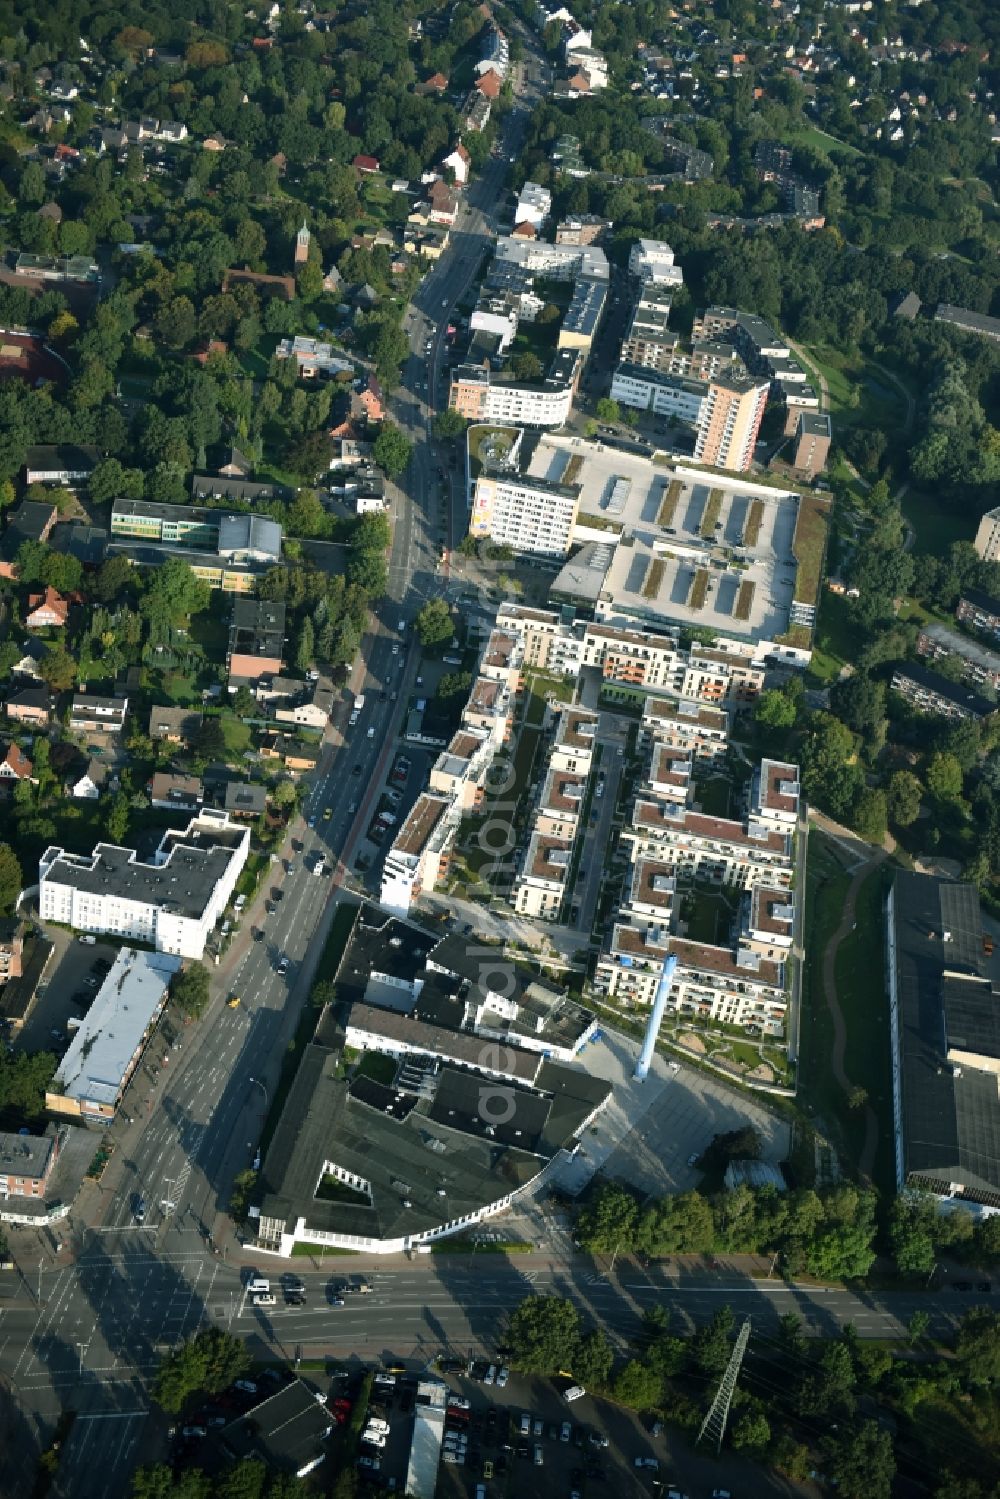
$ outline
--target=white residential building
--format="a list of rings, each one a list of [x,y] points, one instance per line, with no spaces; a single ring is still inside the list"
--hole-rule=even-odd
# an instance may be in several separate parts
[[[225,910],[249,854],[250,829],[231,822],[225,813],[204,810],[182,831],[168,829],[150,863],[140,859],[135,850],[100,842],[91,856],[74,854],[50,845],[39,862],[39,912],[42,920],[62,923],[79,931],[147,942],[160,951],[198,960],[203,956],[208,935]]]
[[[475,537],[487,537],[499,544],[509,545],[517,552],[563,558],[568,550],[578,511],[579,486],[560,484],[507,472],[480,474],[476,483],[469,525],[469,533]]]
[[[678,419],[696,425],[701,421],[709,393],[708,383],[638,365],[622,364],[617,367],[612,378],[611,398],[628,407]]]
[[[629,272],[644,282],[673,286],[680,286],[684,283],[681,267],[675,264],[674,253],[669,245],[663,242],[647,239],[640,239],[631,248],[629,258]]]
[[[406,916],[415,900],[424,892],[431,893],[446,872],[460,817],[460,810],[452,796],[422,793],[408,813],[386,857],[381,878],[380,902],[385,909],[400,916]]]
[[[529,181],[524,184],[519,195],[514,216],[515,224],[530,223],[537,229],[541,229],[551,212],[551,195],[549,190],[534,182]]]

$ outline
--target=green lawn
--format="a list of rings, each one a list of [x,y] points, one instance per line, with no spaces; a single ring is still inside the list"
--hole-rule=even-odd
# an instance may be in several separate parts
[[[315,982],[334,979],[357,915],[358,907],[352,904],[339,904],[333,919],[330,931],[316,969]]]
[[[807,360],[826,377],[829,388],[829,408],[837,426],[880,426],[890,433],[902,431],[906,413],[905,400],[880,371],[873,370],[860,355],[850,355],[826,345],[814,345],[806,348]]]
[[[851,618],[850,603],[846,598],[824,589],[821,595],[815,637],[814,649],[808,676],[825,687],[837,679],[844,664],[855,659],[864,642],[864,633]]]
[[[859,890],[856,909],[856,930],[846,937],[839,950],[836,966],[836,989],[847,1026],[845,1069],[853,1083],[864,1088],[879,1121],[878,1143],[873,1174],[876,1185],[889,1196],[893,1192],[894,1180],[889,1008],[885,982],[884,955],[884,907],[885,885],[883,870],[874,869]],[[841,1108],[841,1120],[854,1153],[860,1150],[864,1136],[864,1111]]]
[[[936,496],[911,488],[902,497],[902,510],[915,532],[914,552],[941,556],[953,542],[961,540],[973,541],[976,529],[976,519],[942,505]]]
[[[856,1166],[865,1135],[864,1109],[850,1110],[847,1098],[832,1076],[830,1065],[834,1031],[822,987],[822,954],[840,921],[850,878],[840,863],[834,843],[816,830],[809,837],[805,924],[807,946],[803,977],[800,1053],[800,1096],[809,1111],[816,1115],[851,1165]],[[837,992],[848,1030],[844,1068],[854,1084],[864,1087],[880,1121],[879,1144],[874,1173],[876,1185],[892,1191],[891,1094],[889,1087],[889,1037],[883,961],[883,887],[881,870],[874,870],[858,892],[857,929],[840,945],[835,972]]]
[[[798,145],[807,146],[827,156],[833,151],[856,155],[862,154],[858,149],[813,126],[805,126],[795,130],[785,130],[782,135],[783,142],[793,146]]]

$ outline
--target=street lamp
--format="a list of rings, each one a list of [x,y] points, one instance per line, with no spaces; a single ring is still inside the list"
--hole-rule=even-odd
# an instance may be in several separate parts
[[[265,1110],[268,1106],[268,1095],[266,1087],[262,1080],[256,1077],[250,1076],[249,1078],[249,1082],[258,1086],[260,1086],[264,1095],[264,1102]]]

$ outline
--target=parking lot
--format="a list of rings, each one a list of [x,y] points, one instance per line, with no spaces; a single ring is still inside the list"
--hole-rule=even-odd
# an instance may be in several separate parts
[[[53,943],[53,951],[40,982],[32,1010],[19,1035],[17,1048],[28,1052],[47,1050],[62,1056],[71,1038],[70,1022],[82,1020],[115,959],[118,949],[104,943],[85,944],[63,932],[51,929],[48,934]]]
[[[474,1499],[477,1484],[484,1483],[487,1499],[568,1499],[576,1492],[584,1499],[638,1499],[655,1495],[665,1499],[673,1487],[687,1499],[710,1499],[716,1489],[727,1489],[732,1496],[789,1495],[810,1492],[727,1454],[717,1461],[709,1448],[695,1450],[669,1431],[652,1436],[652,1424],[632,1412],[586,1395],[569,1405],[552,1381],[512,1373],[505,1388],[483,1384],[484,1365],[472,1366],[479,1378],[445,1375],[449,1388],[469,1403],[468,1422],[454,1421],[453,1428],[468,1430],[467,1456],[463,1463],[442,1463],[437,1488],[439,1499]],[[657,1464],[636,1469],[636,1458]]]

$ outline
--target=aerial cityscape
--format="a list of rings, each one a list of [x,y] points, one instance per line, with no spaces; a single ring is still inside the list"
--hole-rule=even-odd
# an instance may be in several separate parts
[[[444,0],[174,0],[5,0],[0,28],[0,1499],[619,1499],[999,1499],[1000,1477],[1000,10],[982,0]]]

